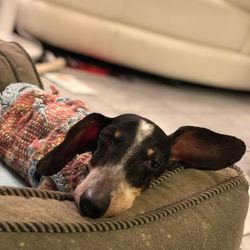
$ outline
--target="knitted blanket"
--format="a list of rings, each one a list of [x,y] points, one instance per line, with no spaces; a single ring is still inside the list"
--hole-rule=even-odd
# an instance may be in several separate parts
[[[69,129],[75,124],[86,116],[90,112],[82,101],[72,101],[67,98],[60,98],[57,91],[50,93],[44,91],[33,85],[24,83],[10,84],[0,95],[0,158],[13,170],[27,181],[31,186],[35,187],[39,184],[41,177],[36,171],[37,162],[63,141]],[[90,152],[78,155],[70,162],[58,173],[50,177],[53,180],[60,191],[70,192],[74,190],[77,185],[83,177],[86,170],[86,166],[91,156]]]

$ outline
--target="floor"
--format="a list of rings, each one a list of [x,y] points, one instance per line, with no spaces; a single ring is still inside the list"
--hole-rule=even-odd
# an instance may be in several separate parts
[[[67,92],[62,89],[61,94],[76,98],[81,98],[88,104],[91,110],[102,113],[108,116],[115,116],[124,113],[135,113],[146,117],[152,120],[157,124],[168,134],[172,133],[179,127],[185,125],[195,125],[209,128],[218,132],[234,135],[244,140],[247,146],[247,152],[238,164],[250,177],[250,93],[230,92],[207,88],[202,88],[191,85],[178,84],[168,84],[167,80],[144,76],[131,75],[127,78],[121,78],[97,76],[79,71],[68,69],[63,72],[73,75],[84,82],[90,87],[96,91],[97,94],[77,95]]]
[[[88,104],[91,110],[102,113],[108,116],[115,116],[124,113],[136,113],[152,120],[156,123],[168,134],[172,133],[179,127],[185,125],[193,125],[207,127],[218,132],[234,135],[244,140],[247,145],[247,152],[238,165],[243,169],[246,174],[250,176],[250,93],[229,92],[214,89],[197,87],[173,82],[169,83],[166,80],[144,76],[132,75],[123,78],[107,77],[99,76],[65,68],[63,72],[72,75],[77,79],[87,84],[96,93],[91,93],[79,95],[64,90],[59,87],[61,91],[61,95],[82,99]],[[242,249],[249,250],[250,244],[250,216],[247,223],[242,245]],[[8,183],[7,175],[9,175],[8,170],[4,169],[0,171],[0,185]],[[11,184],[22,185],[22,181],[17,180]],[[48,81],[44,80],[46,87],[48,87]]]

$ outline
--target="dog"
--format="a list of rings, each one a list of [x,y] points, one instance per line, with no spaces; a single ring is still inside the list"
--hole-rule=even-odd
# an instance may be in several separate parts
[[[3,161],[26,180],[31,185],[41,188],[73,192],[77,206],[83,215],[94,218],[115,216],[129,209],[138,195],[149,186],[150,181],[158,177],[166,170],[173,170],[180,164],[186,168],[193,168],[201,170],[219,170],[230,166],[239,161],[245,152],[246,147],[243,141],[235,137],[214,132],[206,128],[191,126],[180,127],[173,133],[167,136],[162,129],[149,119],[133,114],[125,114],[112,118],[96,113],[90,113],[83,102],[58,97],[57,91],[48,93],[35,86],[28,84],[19,83],[9,85],[0,97],[1,111],[0,128],[0,156]],[[60,185],[66,180],[67,189],[61,190]]]

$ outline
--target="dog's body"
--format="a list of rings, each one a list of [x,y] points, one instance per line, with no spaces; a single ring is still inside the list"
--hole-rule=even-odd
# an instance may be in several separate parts
[[[97,113],[90,114],[82,101],[72,101],[58,97],[56,93],[50,94],[31,85],[25,84],[13,84],[6,89],[1,96],[0,145],[0,156],[7,164],[24,178],[32,185],[37,186],[40,182],[40,188],[50,188],[75,193],[75,199],[82,213],[94,218],[118,214],[128,209],[132,205],[134,200],[153,178],[157,178],[165,169],[172,168],[179,161],[187,167],[216,170],[232,165],[241,158],[245,151],[245,144],[237,138],[226,135],[218,134],[207,129],[187,126],[179,129],[168,137],[158,126],[148,119],[132,114],[123,115],[113,118],[109,118]],[[42,174],[49,177],[41,179]]]

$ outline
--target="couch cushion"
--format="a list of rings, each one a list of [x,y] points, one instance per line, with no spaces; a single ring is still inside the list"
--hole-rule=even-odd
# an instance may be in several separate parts
[[[225,0],[232,3],[246,10],[246,11],[250,10],[250,1],[248,0]]]
[[[82,1],[74,0],[70,1],[66,0],[43,0],[37,1],[37,0],[30,4],[28,8],[35,12],[46,11],[47,6],[53,5],[82,13],[104,18],[113,21],[118,22],[148,30],[162,34],[169,35],[187,40],[203,43],[228,49],[239,50],[245,41],[245,38],[248,33],[248,28],[250,21],[249,14],[242,10],[222,0],[164,0],[129,0],[125,1],[119,0],[108,0],[104,1],[94,0],[86,0]],[[36,15],[28,11],[23,18],[29,18],[29,15]],[[29,24],[33,26],[33,20]]]
[[[90,249],[121,249],[150,249],[217,249],[224,250],[239,249],[244,225],[244,221],[248,207],[248,184],[237,166],[219,171],[204,171],[179,169],[173,172],[168,172],[152,183],[150,188],[143,193],[136,201],[133,207],[125,213],[117,217],[94,220],[80,216],[70,194],[48,191],[40,191],[35,189],[0,187],[1,208],[0,213],[0,249],[17,249],[22,246],[26,249],[62,249]]]

